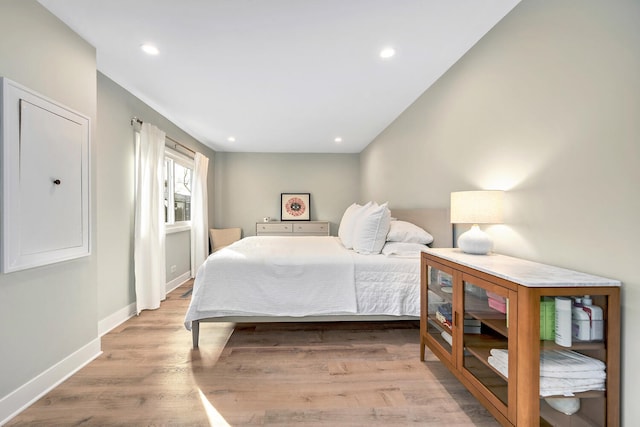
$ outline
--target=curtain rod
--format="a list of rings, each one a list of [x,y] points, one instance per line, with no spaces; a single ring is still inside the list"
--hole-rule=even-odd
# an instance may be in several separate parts
[[[179,145],[179,146],[195,155],[196,152],[183,144],[170,137],[165,134],[165,138],[169,140],[174,143],[174,147],[174,148],[178,148],[175,145]],[[132,117],[130,122],[132,126],[136,123],[142,125],[144,122],[140,119],[136,117]]]

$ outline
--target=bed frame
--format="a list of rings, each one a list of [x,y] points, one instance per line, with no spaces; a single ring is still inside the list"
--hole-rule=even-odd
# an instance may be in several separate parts
[[[408,316],[362,315],[327,315],[321,316],[290,317],[286,316],[231,316],[207,318],[192,321],[192,331],[193,349],[198,348],[199,340],[199,328],[201,322],[261,323],[292,322],[328,322],[361,321],[418,320],[418,317]],[[453,237],[453,230],[450,221],[449,209],[422,208],[420,209],[398,209],[392,210],[392,217],[414,223],[428,231],[435,238],[430,247],[452,247]]]

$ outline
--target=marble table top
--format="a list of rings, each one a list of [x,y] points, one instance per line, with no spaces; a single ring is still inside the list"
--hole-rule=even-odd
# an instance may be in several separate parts
[[[567,269],[497,254],[479,255],[467,254],[456,248],[429,248],[424,252],[507,280],[528,287],[578,287],[621,286],[621,282],[616,280],[592,275]]]

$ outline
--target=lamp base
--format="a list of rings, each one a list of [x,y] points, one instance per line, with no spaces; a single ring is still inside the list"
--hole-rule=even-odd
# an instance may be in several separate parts
[[[465,253],[482,255],[491,252],[493,245],[493,241],[489,235],[481,230],[477,224],[471,227],[471,229],[459,236],[457,243],[459,248]]]

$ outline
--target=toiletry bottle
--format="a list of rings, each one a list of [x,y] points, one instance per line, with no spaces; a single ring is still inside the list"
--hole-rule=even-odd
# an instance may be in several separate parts
[[[604,339],[603,328],[604,330],[603,312],[601,307],[592,305],[592,299],[586,294],[582,301],[583,305],[583,310],[589,315],[590,319],[590,340],[595,341],[600,341]]]
[[[572,341],[572,301],[570,298],[562,297],[555,297],[555,310],[556,314],[555,319],[555,343],[561,346],[567,347],[571,347]]]
[[[553,341],[555,338],[555,299],[550,297],[542,297],[540,303],[540,340],[546,340]]]
[[[589,314],[584,308],[582,299],[578,298],[577,297],[572,308],[572,338],[581,341],[590,341],[591,337],[591,324]]]

